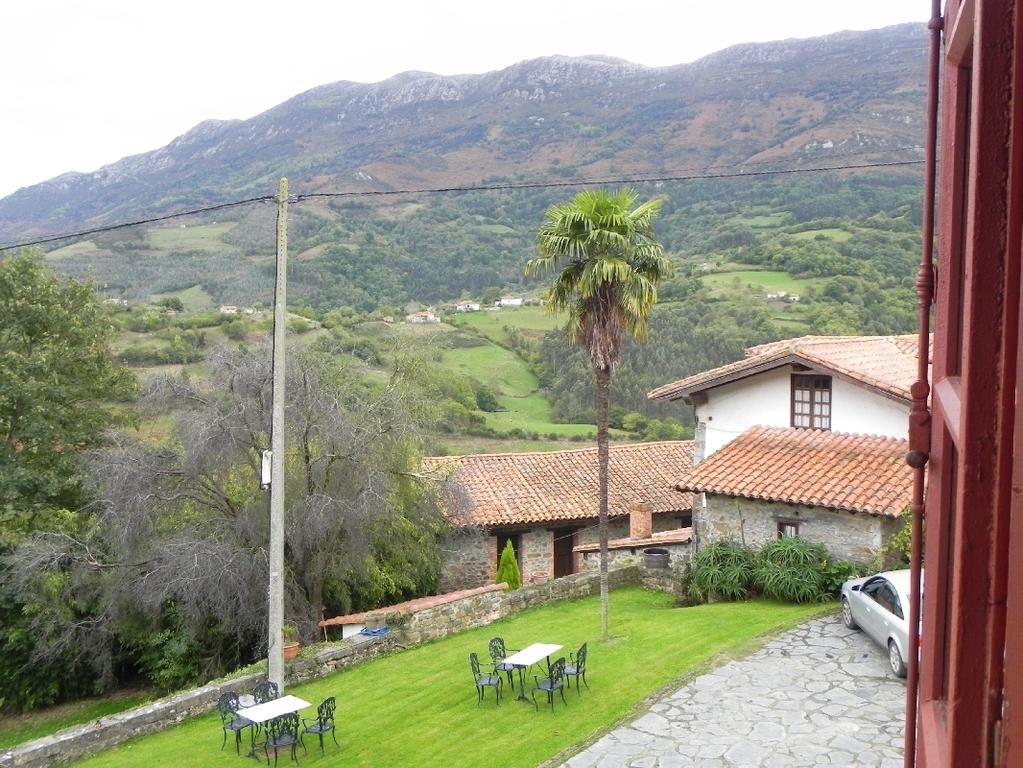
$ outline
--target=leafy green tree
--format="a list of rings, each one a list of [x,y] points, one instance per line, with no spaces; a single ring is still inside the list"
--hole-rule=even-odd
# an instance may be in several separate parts
[[[80,473],[78,459],[81,452],[100,445],[104,431],[118,420],[112,401],[131,398],[136,386],[133,374],[115,364],[108,345],[114,330],[92,286],[69,280],[60,280],[29,253],[0,262],[0,545],[8,544],[33,530],[51,526],[53,516],[80,505]]]
[[[526,262],[526,275],[545,275],[560,270],[546,294],[545,305],[552,312],[567,312],[566,336],[585,348],[596,383],[596,400],[599,494],[600,574],[602,629],[605,640],[608,636],[608,432],[611,377],[621,358],[623,333],[642,341],[646,336],[648,318],[657,299],[657,284],[671,273],[671,266],[654,234],[653,221],[662,204],[660,200],[650,200],[637,205],[637,194],[631,190],[584,190],[570,201],[554,205],[547,212],[537,235],[538,256]]]
[[[510,590],[515,590],[521,588],[521,575],[513,545],[509,539],[506,544],[502,552],[500,559],[496,578],[498,583],[507,583]]]
[[[184,305],[181,299],[177,297],[165,297],[156,302],[157,305],[173,311],[180,312],[184,312]]]

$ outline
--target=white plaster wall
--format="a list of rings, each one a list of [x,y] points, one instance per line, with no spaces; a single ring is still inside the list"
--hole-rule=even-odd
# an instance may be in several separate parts
[[[908,439],[908,425],[909,405],[892,400],[866,388],[832,377],[832,431],[887,436],[900,439]]]
[[[787,366],[709,390],[707,403],[696,407],[697,420],[706,423],[706,446],[704,458],[708,457],[752,426],[759,425],[775,427],[790,427],[791,369]]]
[[[705,424],[705,450],[703,458],[708,457],[752,426],[791,427],[791,366],[786,366],[706,391],[708,402],[695,408],[697,421]],[[907,439],[909,405],[897,402],[864,387],[832,376],[832,431],[880,435]]]

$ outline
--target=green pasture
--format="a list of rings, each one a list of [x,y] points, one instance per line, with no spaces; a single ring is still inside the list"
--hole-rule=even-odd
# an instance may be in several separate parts
[[[821,229],[809,230],[792,234],[792,238],[803,240],[812,240],[816,239],[820,236],[837,243],[846,242],[852,238],[853,234],[843,229],[835,228],[825,228]]]
[[[785,291],[786,293],[799,294],[804,293],[811,285],[818,284],[822,281],[816,278],[795,278],[783,271],[756,270],[743,270],[728,272],[717,272],[703,275],[702,279],[705,286],[718,289],[735,287],[761,289],[767,292]]]
[[[421,646],[384,656],[286,691],[311,703],[300,715],[307,718],[315,716],[315,705],[328,696],[336,697],[339,748],[328,738],[323,756],[314,737],[306,737],[307,753],[299,749],[301,766],[402,767],[423,766],[511,768],[534,766],[596,738],[623,719],[635,715],[644,699],[662,688],[761,645],[765,634],[776,634],[835,606],[799,606],[757,601],[676,608],[670,595],[633,588],[612,591],[610,606],[611,641],[601,642],[599,601],[596,597],[552,603]],[[499,707],[491,689],[479,708],[467,658],[470,651],[485,657],[489,638],[502,635],[509,647],[520,648],[535,642],[560,643],[564,655],[588,642],[588,689],[565,691],[567,705],[558,698],[552,713],[543,695],[540,708],[516,700],[507,685]],[[236,756],[230,737],[223,751],[219,717],[213,712],[149,736],[141,737],[76,764],[93,768],[172,768],[252,765],[247,758]],[[281,765],[292,765],[288,757],[281,754]],[[526,680],[531,688],[535,667]]]
[[[151,299],[154,303],[167,298],[177,298],[181,300],[186,313],[194,313],[211,309],[215,306],[212,298],[199,284],[186,289],[162,293],[151,294]]]
[[[65,258],[87,256],[95,253],[100,250],[92,240],[85,240],[70,244],[66,246],[49,251],[45,257],[48,260],[53,260]]]
[[[478,346],[453,349],[444,352],[444,364],[453,368],[486,384],[496,393],[499,404],[505,411],[484,414],[489,427],[504,432],[517,428],[526,431],[547,434],[553,432],[563,435],[586,435],[594,432],[594,425],[554,423],[551,418],[551,403],[538,389],[539,383],[522,358],[510,350],[492,343]]]
[[[195,225],[177,225],[147,229],[145,234],[148,244],[155,249],[173,252],[237,250],[234,246],[226,244],[221,238],[237,224],[233,221],[213,224]]]
[[[564,325],[564,317],[548,314],[541,306],[531,305],[517,308],[508,308],[495,311],[484,311],[469,313],[459,313],[451,321],[457,325],[471,329],[487,338],[500,344],[508,343],[509,329],[515,329],[537,338],[549,331]]]

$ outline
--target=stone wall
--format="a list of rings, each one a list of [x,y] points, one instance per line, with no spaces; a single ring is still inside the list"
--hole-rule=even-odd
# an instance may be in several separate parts
[[[521,577],[524,584],[529,582],[531,576],[535,573],[541,573],[553,577],[553,531],[548,528],[536,528],[521,534]]]
[[[392,634],[381,637],[357,636],[348,640],[304,651],[302,657],[286,664],[286,682],[294,684],[323,676],[407,645],[425,642],[474,627],[486,625],[502,617],[552,601],[599,594],[599,580],[596,573],[586,572],[552,580],[543,585],[526,587],[512,592],[489,591],[406,615],[382,610]],[[187,718],[203,714],[213,709],[224,691],[246,692],[266,677],[261,674],[252,674],[220,683],[214,683],[57,733],[8,750],[0,755],[0,768],[41,768],[75,760],[113,747],[137,736],[165,729]],[[644,578],[640,568],[633,565],[614,569],[608,574],[611,589],[642,582],[653,588],[663,589],[663,573]]]
[[[648,548],[654,548],[667,550],[669,554],[669,564],[672,565],[679,560],[686,562],[690,560],[692,555],[692,545],[688,542],[683,543],[652,543],[639,547],[613,548],[609,550],[609,562],[613,564],[633,560],[642,563],[644,550]],[[587,570],[599,569],[599,551],[578,553],[582,559],[582,567]]]
[[[479,587],[493,583],[496,577],[497,550],[497,539],[481,529],[455,531],[448,534],[441,544],[442,567],[439,582],[440,592],[448,592]]]
[[[866,564],[900,527],[900,520],[818,507],[752,500],[707,494],[705,509],[698,504],[694,510],[694,528],[700,545],[722,539],[740,541],[753,548],[777,539],[779,522],[787,521],[799,524],[798,536],[810,542],[824,544],[835,558]]]

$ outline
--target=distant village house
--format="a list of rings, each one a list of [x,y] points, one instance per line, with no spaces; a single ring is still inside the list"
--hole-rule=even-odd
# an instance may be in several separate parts
[[[507,295],[501,297],[496,303],[496,305],[503,308],[512,307],[518,307],[523,305],[524,301],[523,297]]]
[[[456,312],[475,312],[480,311],[480,304],[476,302],[467,301],[456,304]]]
[[[219,308],[219,313],[227,315],[234,315],[238,313],[238,307],[235,305],[221,305]]]

